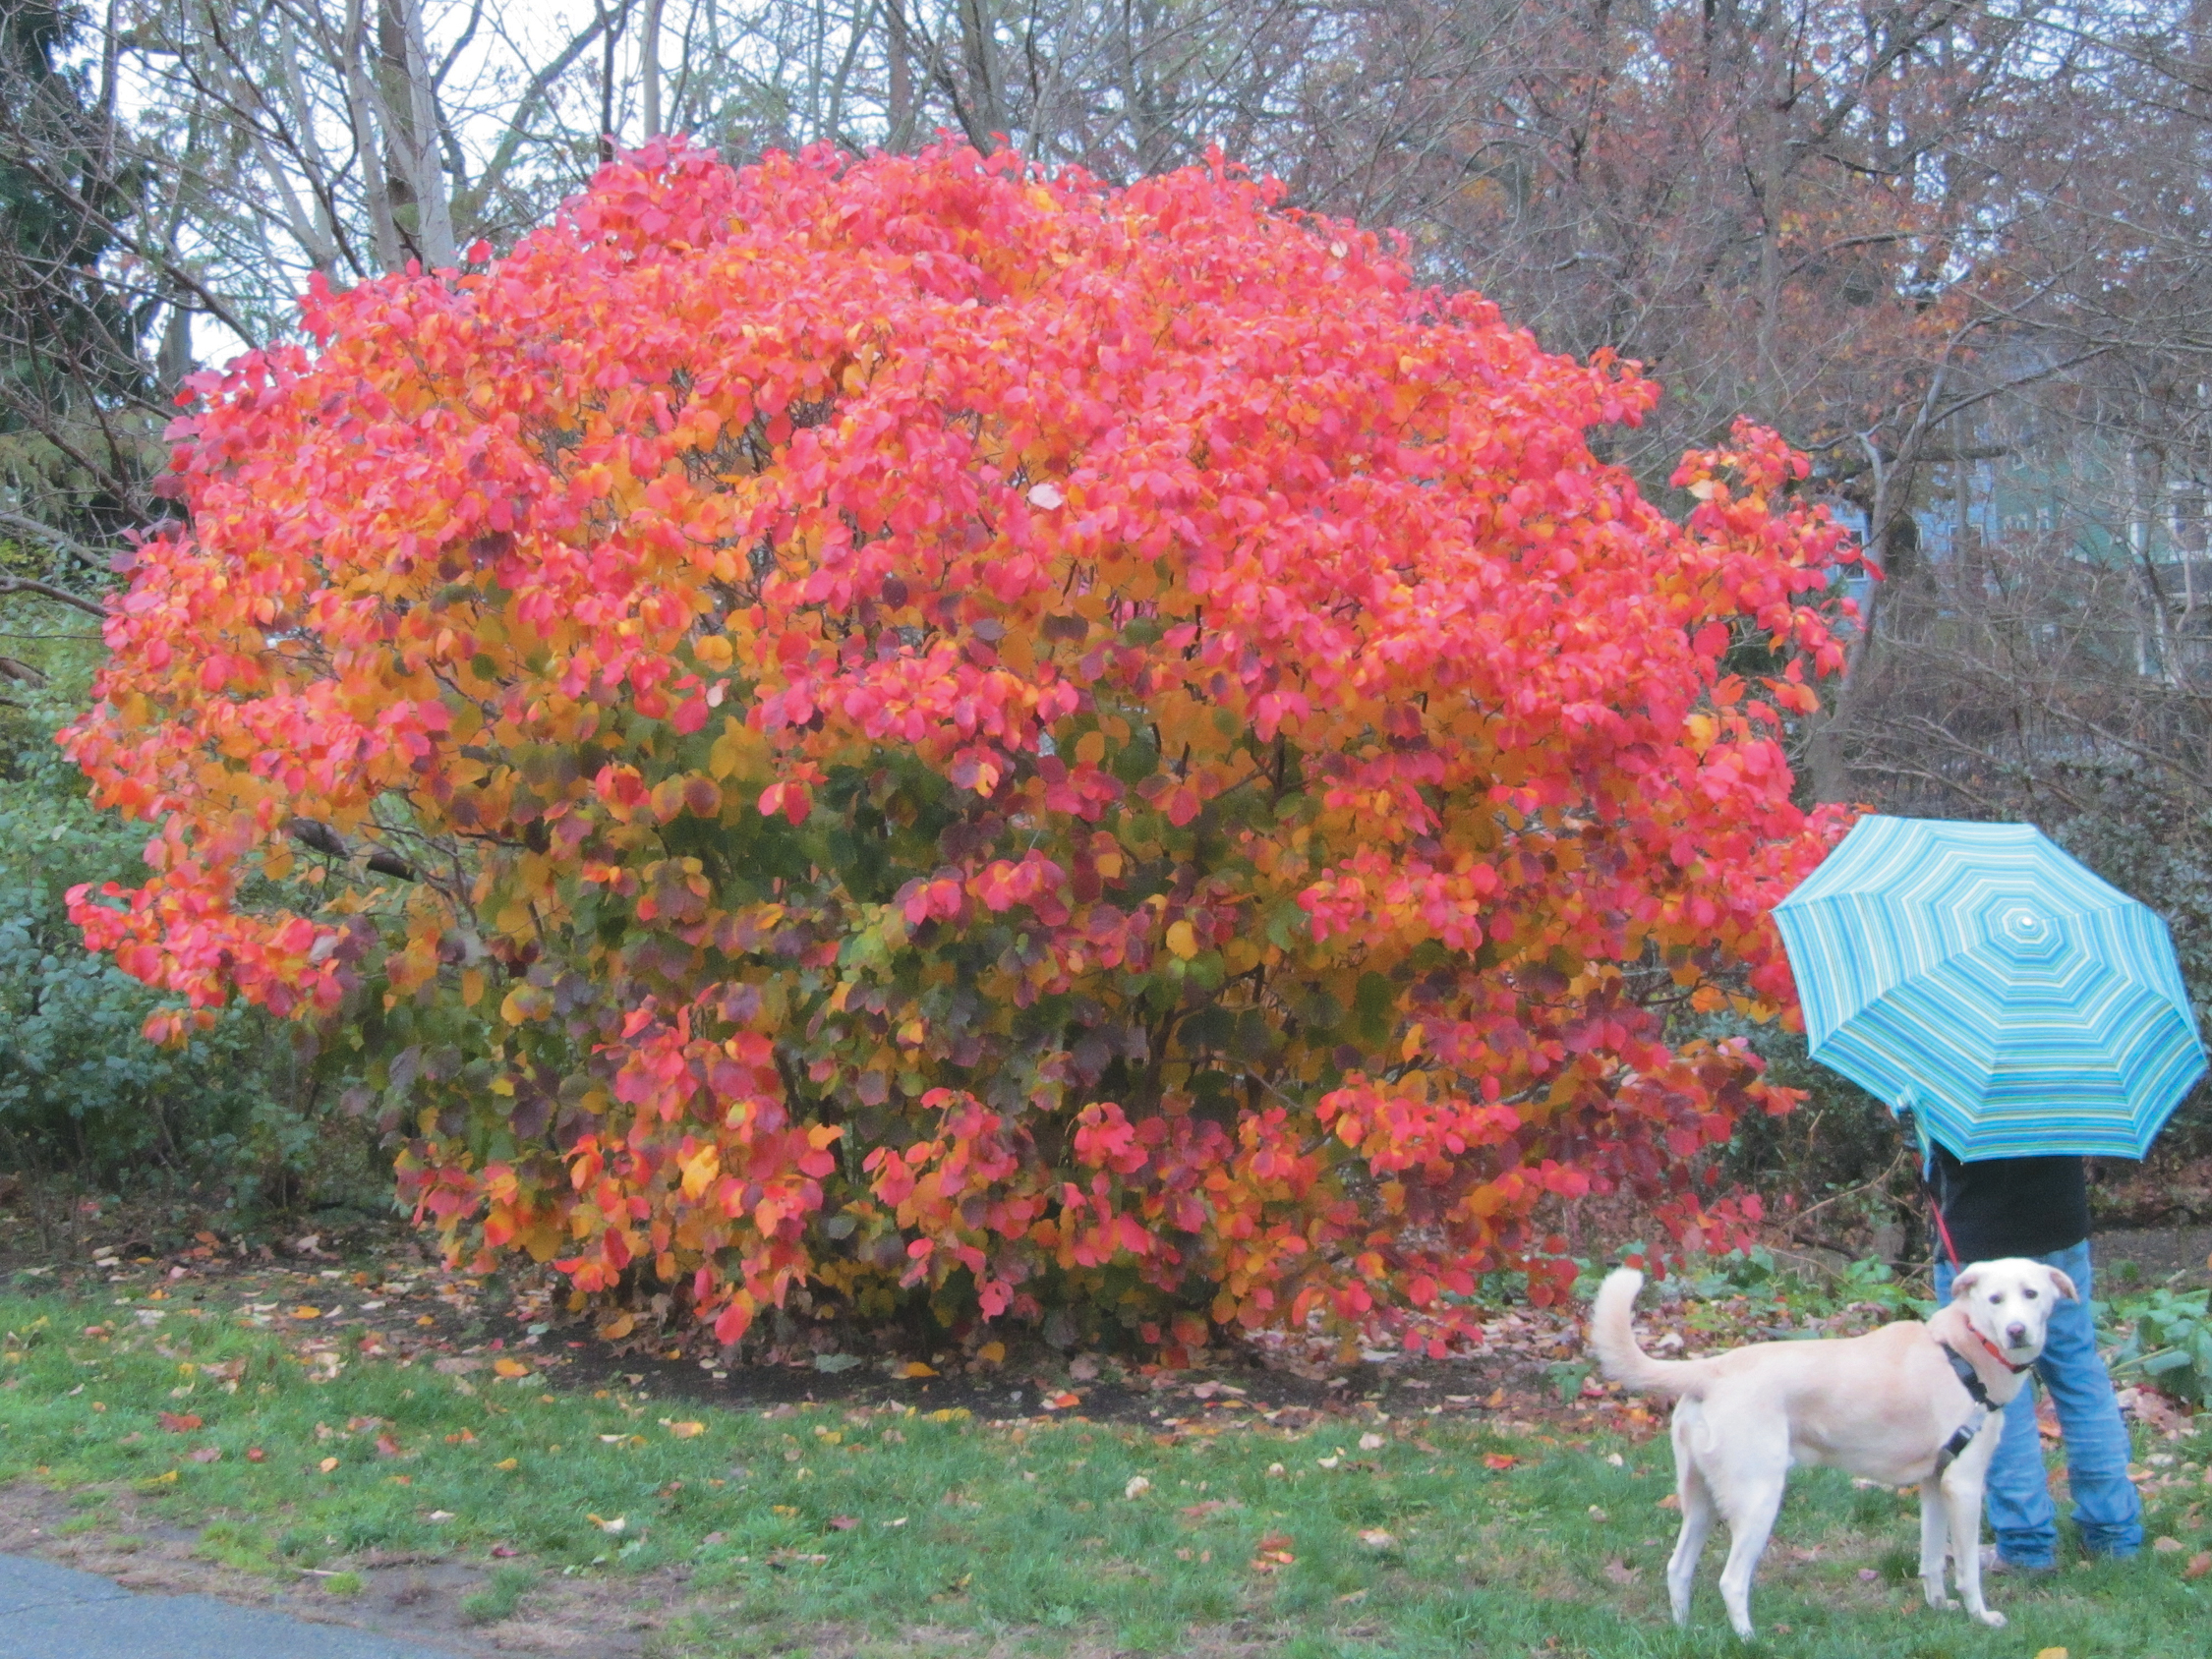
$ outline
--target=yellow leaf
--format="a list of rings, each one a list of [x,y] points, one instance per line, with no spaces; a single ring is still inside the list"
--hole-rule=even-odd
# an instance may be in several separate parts
[[[995,1341],[981,1344],[976,1351],[976,1359],[995,1366],[1003,1364],[1006,1356],[1006,1344],[1002,1342]]]
[[[934,1377],[939,1375],[938,1371],[929,1364],[919,1361],[908,1361],[896,1372],[899,1377],[910,1379]]]
[[[320,1472],[327,1473],[334,1471],[339,1465],[339,1459],[334,1457],[326,1457],[320,1461],[318,1466]]]
[[[2034,1659],[2069,1659],[2069,1653],[2067,1648],[2061,1646],[2056,1646],[2039,1650]]]
[[[696,1202],[720,1173],[720,1156],[718,1147],[711,1143],[702,1149],[691,1159],[681,1163],[681,1186],[686,1197]]]
[[[613,1341],[629,1336],[634,1327],[634,1317],[626,1312],[615,1316],[599,1326],[598,1334],[603,1340]]]
[[[680,1420],[668,1424],[669,1432],[674,1438],[686,1439],[697,1437],[705,1432],[705,1426],[703,1422],[695,1420]]]
[[[530,1367],[525,1363],[514,1358],[502,1356],[495,1360],[493,1368],[498,1376],[509,1379],[523,1377],[530,1374]]]
[[[514,1471],[518,1466],[518,1459],[511,1457],[497,1461],[494,1466],[503,1471]]]
[[[1180,959],[1189,960],[1196,954],[1198,947],[1193,930],[1189,922],[1179,920],[1171,925],[1166,932],[1165,942],[1169,950]]]
[[[486,987],[486,977],[481,969],[465,969],[461,977],[461,996],[465,1006],[475,1007],[482,1000]]]
[[[1105,738],[1101,732],[1094,730],[1085,734],[1077,740],[1075,751],[1077,764],[1096,767],[1103,758],[1105,751]]]
[[[321,1317],[321,1310],[314,1306],[304,1304],[291,1309],[291,1317],[297,1320],[313,1320]]]

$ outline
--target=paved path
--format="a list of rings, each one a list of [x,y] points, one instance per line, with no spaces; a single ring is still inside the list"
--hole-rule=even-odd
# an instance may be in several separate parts
[[[201,1595],[139,1595],[102,1577],[20,1556],[0,1555],[0,1659],[454,1659],[450,1650],[434,1649],[344,1627],[308,1623],[274,1611],[241,1607]]]

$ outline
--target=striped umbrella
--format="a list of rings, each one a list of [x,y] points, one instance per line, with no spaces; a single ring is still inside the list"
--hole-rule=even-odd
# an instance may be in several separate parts
[[[2032,827],[1868,816],[1775,911],[1799,992],[1812,1056],[1915,1119],[1962,1160],[2062,1153],[2138,1158],[2207,1064],[2164,920],[2084,868]]]

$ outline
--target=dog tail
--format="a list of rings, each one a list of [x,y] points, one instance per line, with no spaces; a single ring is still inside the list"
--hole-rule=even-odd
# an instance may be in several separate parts
[[[1621,1268],[1606,1276],[1594,1301],[1587,1342],[1607,1377],[1635,1391],[1693,1398],[1703,1391],[1705,1366],[1697,1361],[1663,1361],[1653,1358],[1636,1344],[1632,1327],[1633,1304],[1645,1278],[1635,1269]]]

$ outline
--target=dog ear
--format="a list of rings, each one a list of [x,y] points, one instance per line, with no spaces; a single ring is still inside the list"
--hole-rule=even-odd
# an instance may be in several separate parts
[[[2054,1288],[2062,1299],[2075,1301],[2080,1300],[2077,1288],[2069,1277],[2062,1271],[2046,1265],[2045,1269]]]
[[[1974,1264],[1963,1269],[1953,1278],[1950,1295],[1953,1301],[1965,1299],[1980,1282],[1983,1264]]]

